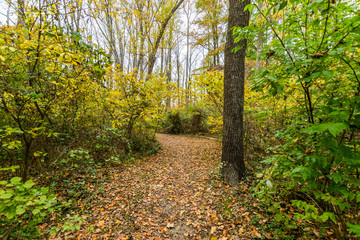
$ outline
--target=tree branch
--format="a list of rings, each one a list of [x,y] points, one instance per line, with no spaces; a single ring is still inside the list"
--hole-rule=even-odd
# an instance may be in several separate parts
[[[149,57],[149,65],[147,73],[146,80],[147,80],[151,77],[155,63],[157,50],[158,50],[160,42],[166,29],[166,27],[170,20],[173,15],[180,6],[184,1],[185,0],[180,0],[172,9],[169,14],[166,18],[162,23],[161,26],[160,31],[155,42],[155,44]]]

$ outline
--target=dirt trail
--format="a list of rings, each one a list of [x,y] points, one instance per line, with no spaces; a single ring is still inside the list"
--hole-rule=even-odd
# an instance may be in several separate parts
[[[220,145],[217,141],[200,138],[159,134],[158,138],[162,146],[158,153],[129,166],[125,171],[113,171],[111,180],[106,185],[104,197],[98,199],[99,206],[93,206],[87,220],[91,224],[90,231],[83,232],[80,237],[91,239],[172,239],[177,240],[186,239],[247,239],[245,232],[241,238],[238,233],[242,231],[235,208],[237,204],[232,198],[226,197],[231,195],[231,188],[221,183],[215,174],[220,158]]]

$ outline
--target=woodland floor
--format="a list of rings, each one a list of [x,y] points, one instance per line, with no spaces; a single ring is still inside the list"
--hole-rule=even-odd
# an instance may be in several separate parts
[[[84,206],[82,218],[86,220],[81,230],[69,234],[60,238],[71,239],[173,239],[177,240],[186,239],[240,239],[271,238],[269,234],[255,226],[255,221],[258,225],[266,222],[266,218],[262,217],[256,203],[249,199],[245,193],[248,187],[243,184],[234,189],[218,180],[218,171],[221,151],[219,142],[210,139],[182,136],[159,134],[158,138],[162,146],[158,153],[129,165],[124,169],[112,169],[109,178],[104,184],[104,193],[91,202],[88,207]]]

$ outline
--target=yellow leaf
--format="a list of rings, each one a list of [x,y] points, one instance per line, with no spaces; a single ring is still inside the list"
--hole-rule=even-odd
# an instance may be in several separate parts
[[[33,156],[34,155],[36,157],[41,156],[41,152],[34,152]]]

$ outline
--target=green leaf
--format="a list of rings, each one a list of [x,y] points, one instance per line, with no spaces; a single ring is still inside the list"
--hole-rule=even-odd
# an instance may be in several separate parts
[[[329,215],[330,213],[329,212],[325,212],[321,217],[321,220],[325,222],[326,221],[329,219]]]
[[[332,222],[337,223],[336,218],[336,216],[332,213],[329,214],[331,221],[334,221]]]
[[[335,184],[336,183],[340,182],[343,178],[342,175],[341,175],[338,173],[334,174],[330,174],[326,176],[334,180]]]
[[[345,202],[341,203],[339,205],[340,210],[343,211],[344,211],[345,208],[351,208],[351,205],[349,203]]]
[[[55,232],[57,232],[55,228],[54,228],[50,230],[50,235],[53,235],[57,233]]]
[[[247,9],[251,14],[255,6],[254,4],[248,4],[244,9],[244,13]]]
[[[281,222],[283,219],[283,215],[281,213],[277,213],[279,214],[276,214],[275,218],[277,222]]]
[[[325,9],[321,11],[321,15],[324,16],[328,14],[329,12],[329,10],[327,9]]]
[[[5,171],[10,170],[14,172],[15,172],[15,169],[17,169],[21,166],[18,165],[13,166],[4,168],[0,168],[0,171]],[[5,182],[4,181],[0,181],[0,183],[1,185],[1,182]]]
[[[348,129],[348,125],[344,123],[340,122],[338,123],[334,123],[329,126],[328,130],[330,133],[331,134],[335,137],[339,135],[343,130]]]
[[[31,180],[29,180],[25,182],[23,186],[27,189],[29,189],[36,184]]]
[[[342,122],[332,122],[328,123],[325,123],[310,127],[302,131],[309,134],[320,133],[327,131],[329,131],[329,133],[335,137],[339,135],[343,130],[348,129],[348,125]]]
[[[321,72],[323,73],[322,74],[328,77],[332,77],[334,73],[332,72],[334,71],[329,70],[325,70]]]
[[[13,185],[18,184],[21,182],[21,178],[19,177],[15,177],[10,180],[12,184],[15,184]]]
[[[294,168],[292,172],[290,173],[293,174],[300,172],[303,172],[307,170],[306,168],[302,166],[297,166],[299,167]]]
[[[355,233],[356,236],[359,237],[360,237],[360,225],[358,224],[359,225],[355,225],[348,223],[345,224],[349,227],[349,230],[350,232]]]
[[[360,34],[360,27],[358,27],[352,30],[351,31],[352,33],[356,33]]]
[[[25,212],[25,208],[22,206],[18,206],[16,209],[16,213],[17,215],[21,215]]]
[[[317,79],[321,74],[321,72],[316,72],[311,75],[311,76],[313,79]]]
[[[287,6],[288,2],[287,1],[283,1],[280,5],[278,12],[279,11],[283,9]]]
[[[0,199],[8,199],[12,197],[13,196],[12,193],[8,193],[10,192],[3,194],[0,195]]]
[[[35,215],[40,212],[40,209],[38,208],[36,208],[32,211],[33,215]]]
[[[273,185],[271,181],[269,180],[267,180],[266,183],[267,187],[272,188],[273,188]]]

